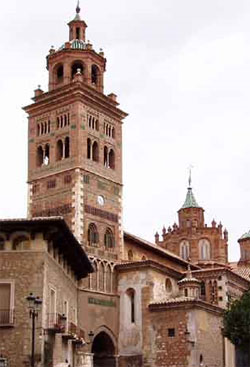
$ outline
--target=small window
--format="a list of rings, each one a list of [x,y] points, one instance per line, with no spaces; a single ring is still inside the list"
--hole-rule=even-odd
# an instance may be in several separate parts
[[[203,298],[206,294],[206,288],[205,283],[203,280],[201,283],[201,289],[200,287],[201,291],[201,295]]]
[[[96,65],[92,65],[91,74],[91,80],[92,84],[96,85],[98,84],[98,80],[99,70],[97,66]]]
[[[184,292],[185,297],[188,297],[188,289],[185,289]]]
[[[168,331],[168,337],[175,337],[175,329],[173,328],[169,328]]]
[[[70,184],[72,181],[72,176],[71,175],[67,175],[65,176],[64,177],[64,184]]]
[[[98,162],[99,160],[99,148],[97,142],[94,142],[92,148],[92,157],[93,161]]]
[[[49,180],[47,183],[47,189],[51,189],[56,187],[56,180],[55,179],[53,180]]]
[[[165,288],[167,292],[167,293],[171,293],[172,291],[172,284],[170,279],[168,277],[165,282]]]
[[[42,146],[39,146],[37,149],[37,155],[36,157],[37,167],[41,167],[43,164],[43,150]]]
[[[73,79],[75,75],[78,71],[79,69],[80,71],[83,75],[84,69],[83,64],[80,62],[75,62],[72,66],[71,72],[72,78]]]
[[[109,153],[109,166],[111,169],[115,169],[115,154],[112,148]]]
[[[80,40],[80,29],[78,26],[76,29],[76,39],[79,40]]]
[[[91,139],[88,138],[87,141],[87,159],[91,159],[92,156],[91,152],[92,154],[92,148],[91,150],[92,146]]]
[[[90,181],[89,176],[90,175],[84,175],[83,178],[85,184],[89,184]]]
[[[135,323],[135,290],[131,288],[126,291],[126,295],[127,295],[130,306],[129,308],[130,314],[130,321],[131,323]]]

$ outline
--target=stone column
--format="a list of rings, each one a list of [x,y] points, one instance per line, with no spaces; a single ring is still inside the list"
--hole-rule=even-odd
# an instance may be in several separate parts
[[[78,352],[77,354],[76,363],[76,367],[92,367],[94,366],[93,362],[93,358],[94,354],[90,353]]]

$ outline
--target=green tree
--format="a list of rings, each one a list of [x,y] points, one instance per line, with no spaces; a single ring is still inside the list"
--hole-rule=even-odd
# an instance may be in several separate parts
[[[244,293],[241,299],[234,301],[229,308],[229,309],[224,312],[224,317],[223,321],[224,327],[224,335],[237,347],[246,351],[249,351],[250,347],[250,290],[249,292]]]

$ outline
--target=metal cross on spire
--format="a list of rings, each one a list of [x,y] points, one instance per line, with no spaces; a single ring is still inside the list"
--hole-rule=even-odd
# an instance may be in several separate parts
[[[80,7],[80,0],[77,1],[76,13],[79,14],[81,10]]]

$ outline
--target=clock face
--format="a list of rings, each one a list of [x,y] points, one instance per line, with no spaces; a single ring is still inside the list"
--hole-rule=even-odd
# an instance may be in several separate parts
[[[102,206],[104,205],[105,201],[103,196],[101,195],[100,194],[97,198],[97,203]]]

